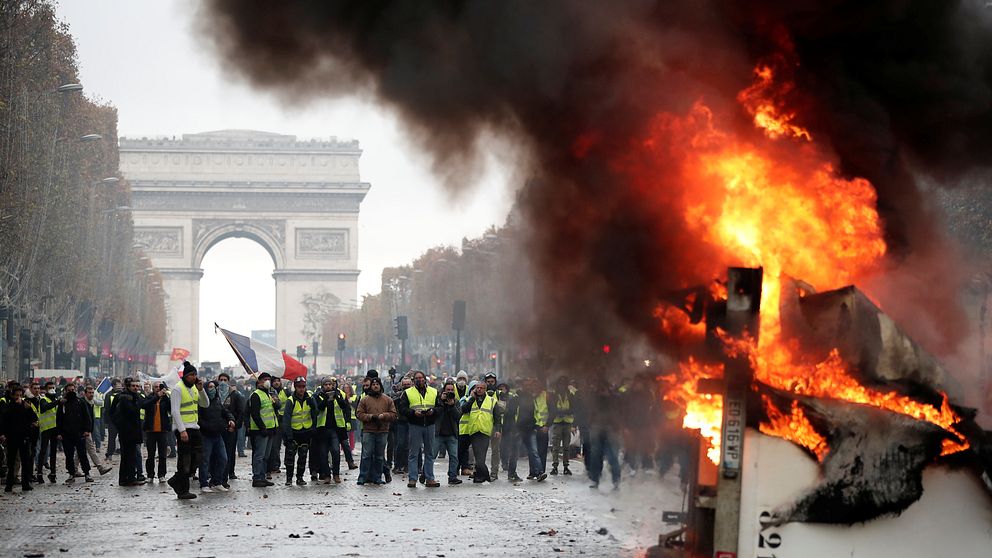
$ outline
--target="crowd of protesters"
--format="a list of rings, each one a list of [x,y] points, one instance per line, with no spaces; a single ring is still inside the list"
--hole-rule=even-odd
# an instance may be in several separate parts
[[[570,376],[558,376],[549,383],[532,376],[502,383],[493,372],[473,379],[464,371],[442,379],[417,370],[401,375],[393,368],[383,375],[372,369],[364,377],[338,378],[331,376],[287,381],[264,372],[247,380],[233,381],[226,372],[205,380],[191,364],[185,362],[178,383],[142,382],[132,378],[113,379],[102,394],[93,381],[77,378],[57,386],[56,382],[8,382],[0,401],[1,476],[9,493],[18,483],[25,492],[40,484],[59,482],[56,455],[63,453],[65,483],[92,482],[92,471],[104,476],[116,465],[119,486],[133,487],[153,482],[167,483],[181,500],[198,497],[191,485],[198,482],[199,494],[230,491],[237,461],[251,451],[252,487],[268,488],[284,477],[285,485],[340,484],[342,465],[358,471],[357,485],[390,484],[393,474],[406,476],[408,488],[441,486],[435,475],[435,459],[447,458],[447,484],[497,482],[501,474],[511,483],[544,481],[550,475],[572,475],[572,462],[580,455],[591,487],[598,487],[608,463],[613,489],[620,487],[623,460],[630,475],[655,468],[663,474],[677,462],[685,473],[687,458],[679,411],[659,398],[654,378],[643,376],[615,387],[601,379],[587,379],[578,387]],[[526,457],[526,478],[517,465]],[[169,460],[175,458],[170,477]]]

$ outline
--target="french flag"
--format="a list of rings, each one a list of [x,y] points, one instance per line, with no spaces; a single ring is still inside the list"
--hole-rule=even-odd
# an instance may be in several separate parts
[[[242,335],[220,328],[215,322],[215,327],[220,330],[243,366],[249,375],[256,375],[263,372],[288,380],[294,380],[299,377],[306,378],[308,371],[307,366],[297,360],[269,345]]]

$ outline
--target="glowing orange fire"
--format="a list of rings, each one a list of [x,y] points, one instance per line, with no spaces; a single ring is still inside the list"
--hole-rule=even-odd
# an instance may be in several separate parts
[[[766,395],[762,399],[768,420],[758,425],[761,432],[770,435],[789,439],[808,449],[815,454],[819,461],[823,460],[829,450],[826,439],[816,431],[797,402],[793,401],[788,416],[779,410]]]
[[[759,338],[728,343],[728,353],[748,356],[757,382],[788,392],[865,404],[930,422],[951,432],[958,419],[945,398],[940,409],[894,392],[884,392],[864,387],[851,376],[836,350],[823,362],[809,362],[796,341],[783,337],[779,313],[783,276],[798,277],[823,290],[852,284],[875,271],[886,252],[873,186],[865,179],[840,177],[829,155],[815,145],[809,132],[794,123],[795,115],[776,100],[789,88],[775,84],[771,66],[758,66],[755,83],[740,93],[737,98],[769,140],[759,145],[740,139],[716,125],[717,118],[703,102],[697,102],[686,116],[658,115],[651,139],[642,142],[642,147],[679,166],[686,227],[726,256],[723,261],[714,262],[714,277],[728,264],[764,268]],[[691,360],[680,365],[678,380],[673,382],[665,396],[686,408],[684,427],[699,429],[710,444],[709,458],[718,463],[722,400],[718,397],[696,392],[695,383],[698,378],[719,376],[720,372]],[[796,404],[787,415],[766,401],[769,422],[761,426],[764,432],[795,441],[822,459],[828,448]],[[666,311],[655,312],[663,329],[677,323]],[[968,446],[947,440],[943,450],[948,454]]]
[[[708,378],[720,379],[723,375],[723,365],[705,365],[690,357],[686,362],[680,363],[679,375],[659,378],[666,387],[663,396],[686,410],[682,428],[693,430],[698,430],[703,438],[708,441],[707,456],[714,463],[718,463],[720,455],[720,434],[723,403],[721,395],[702,393],[698,392],[698,380]]]

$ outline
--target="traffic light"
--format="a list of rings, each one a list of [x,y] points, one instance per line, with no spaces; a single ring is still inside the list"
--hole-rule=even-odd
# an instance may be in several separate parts
[[[315,340],[312,344],[312,354],[316,356],[317,355],[319,354],[319,342]]]
[[[19,339],[20,349],[20,358],[25,359],[30,359],[32,350],[31,335],[31,330],[23,327],[20,331]]]
[[[307,346],[305,345],[299,345],[296,347],[296,351],[297,359],[302,359],[306,356]]]
[[[345,351],[346,347],[346,333],[339,333],[337,339],[337,351]]]
[[[398,316],[395,318],[396,326],[396,335],[397,339],[404,340],[408,339],[408,327],[407,316]]]

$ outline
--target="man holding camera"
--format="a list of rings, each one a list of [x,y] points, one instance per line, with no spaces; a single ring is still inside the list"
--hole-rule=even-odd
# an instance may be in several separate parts
[[[461,416],[461,410],[455,390],[455,384],[453,378],[448,378],[443,386],[439,404],[435,409],[436,416],[435,421],[436,438],[439,448],[445,448],[448,458],[448,484],[454,485],[463,483],[458,477],[459,468],[458,451],[459,424]]]
[[[408,448],[408,488],[416,487],[418,476],[418,467],[420,451],[424,452],[423,476],[427,487],[433,488],[441,485],[434,479],[434,463],[435,449],[434,445],[437,398],[438,394],[436,389],[428,386],[425,373],[419,370],[413,372],[413,385],[404,391],[398,401],[398,412],[407,418],[409,443]]]

